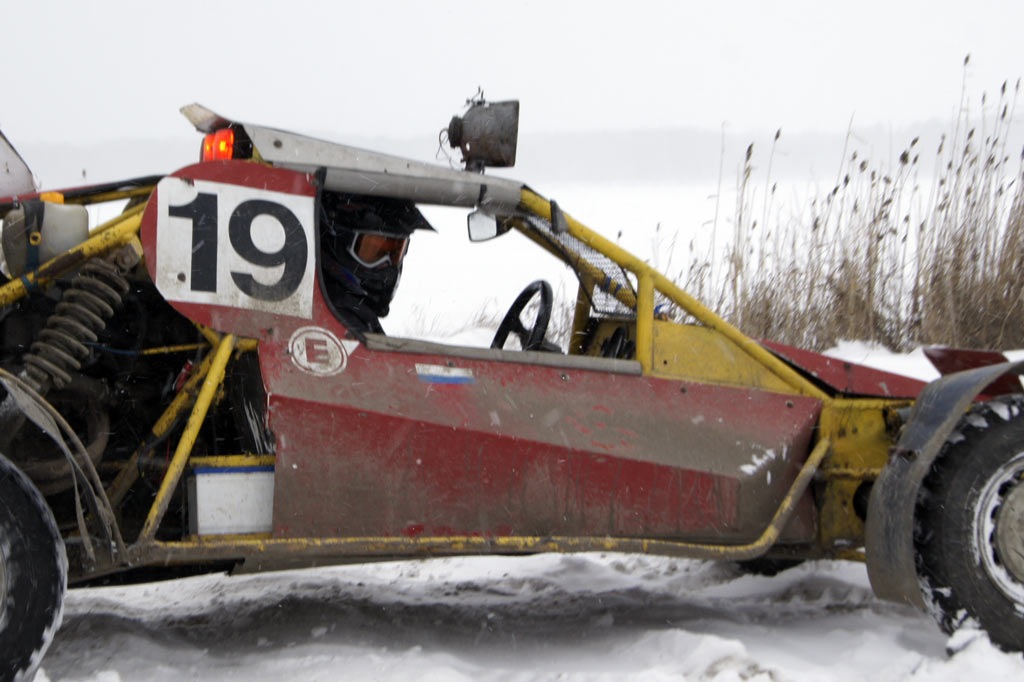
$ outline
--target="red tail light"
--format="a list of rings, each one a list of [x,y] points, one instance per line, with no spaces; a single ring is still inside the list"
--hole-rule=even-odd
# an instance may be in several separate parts
[[[229,159],[234,158],[235,136],[234,130],[230,128],[224,128],[213,133],[207,134],[204,138],[202,150],[202,161],[211,161]]]

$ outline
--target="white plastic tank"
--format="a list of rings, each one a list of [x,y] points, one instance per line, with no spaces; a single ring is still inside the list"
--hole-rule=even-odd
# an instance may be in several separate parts
[[[2,231],[2,244],[5,274],[12,277],[20,276],[26,271],[28,248],[32,240],[38,240],[38,263],[41,264],[88,239],[89,227],[89,219],[87,209],[80,205],[43,202],[43,211],[42,224],[37,237],[32,236],[25,220],[25,210],[21,207],[12,210],[4,217]]]

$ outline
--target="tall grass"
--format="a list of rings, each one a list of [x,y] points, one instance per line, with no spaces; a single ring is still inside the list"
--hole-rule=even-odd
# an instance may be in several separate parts
[[[774,158],[786,141],[778,130],[767,153],[764,180],[756,171],[764,154],[748,145],[736,177],[737,196],[726,246],[722,247],[717,229],[729,207],[722,201],[721,168],[710,247],[690,242],[685,264],[673,274],[678,235],[665,236],[656,228],[654,264],[684,288],[752,336],[820,350],[845,339],[874,342],[899,351],[930,344],[999,349],[1024,348],[1024,153],[1009,148],[1021,83],[1004,83],[993,100],[983,93],[979,107],[971,109],[965,78],[959,107],[947,131],[931,150],[917,137],[911,137],[893,158],[873,159],[856,148],[857,140],[851,129],[833,184],[793,209],[776,197],[777,186],[771,175]],[[572,292],[562,291],[556,299],[564,304],[554,311],[548,338],[566,346],[572,325]],[[503,311],[487,309],[466,325],[471,329],[496,329]],[[423,313],[421,324],[427,336],[450,336],[447,326]]]
[[[693,256],[682,279],[695,293],[710,300],[749,335],[814,348],[830,347],[842,338],[873,341],[898,351],[926,343],[982,348],[1024,348],[1024,155],[1011,154],[1007,147],[1020,85],[1010,88],[1004,83],[994,104],[983,94],[979,117],[963,102],[950,128],[936,147],[934,177],[922,178],[920,139],[911,138],[895,160],[878,163],[847,150],[835,185],[812,200],[799,215],[773,217],[774,186],[768,178],[759,207],[753,177],[755,150],[749,146],[739,174],[733,238],[728,248],[726,285],[714,281],[710,259]],[[768,159],[769,168],[782,132],[776,134]]]

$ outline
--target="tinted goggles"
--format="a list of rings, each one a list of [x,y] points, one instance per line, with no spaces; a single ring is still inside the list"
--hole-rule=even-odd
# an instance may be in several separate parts
[[[389,264],[395,267],[399,266],[407,250],[409,237],[398,237],[368,232],[356,232],[347,252],[361,265],[368,268],[375,268]]]

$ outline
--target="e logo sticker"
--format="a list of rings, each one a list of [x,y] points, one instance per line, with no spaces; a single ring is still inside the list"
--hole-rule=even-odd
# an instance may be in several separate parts
[[[289,340],[288,349],[292,362],[302,371],[321,377],[332,376],[345,370],[349,354],[358,346],[358,341],[341,341],[330,331],[317,327],[301,327],[294,332]]]

